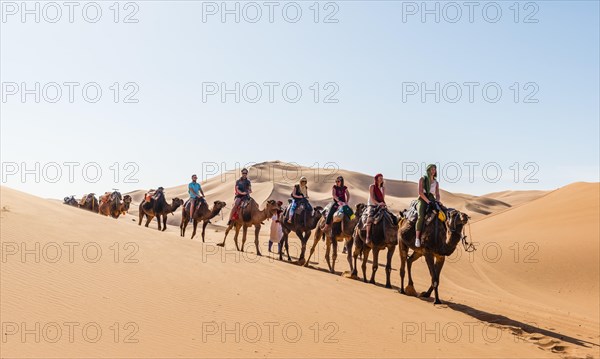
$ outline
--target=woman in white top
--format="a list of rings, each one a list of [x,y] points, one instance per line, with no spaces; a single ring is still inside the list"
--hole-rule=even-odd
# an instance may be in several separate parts
[[[417,205],[418,213],[418,219],[416,225],[416,237],[415,246],[420,247],[421,242],[420,238],[427,206],[431,205],[435,205],[435,203],[440,201],[439,186],[437,179],[437,167],[433,164],[429,164],[426,169],[426,174],[419,180],[418,193],[419,191],[418,206]]]
[[[370,235],[370,231],[373,220],[373,216],[376,212],[377,208],[386,206],[385,199],[385,192],[383,176],[382,174],[377,174],[374,178],[374,183],[370,185],[369,190],[369,195],[366,212],[366,222],[365,226],[366,234],[366,243],[368,246],[371,242]]]

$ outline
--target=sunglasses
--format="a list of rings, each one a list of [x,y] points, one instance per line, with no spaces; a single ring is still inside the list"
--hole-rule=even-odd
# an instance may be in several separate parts
[[[246,175],[249,173],[247,172],[242,172],[242,175]]]

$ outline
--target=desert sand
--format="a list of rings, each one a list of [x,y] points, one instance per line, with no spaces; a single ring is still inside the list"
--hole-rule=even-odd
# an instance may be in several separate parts
[[[252,240],[247,241],[245,253],[235,252],[231,234],[225,249],[214,245],[223,239],[224,226],[231,207],[234,173],[202,183],[208,200],[225,200],[228,209],[209,226],[206,243],[179,236],[180,211],[169,219],[169,230],[158,233],[155,221],[147,228],[137,225],[137,207],[146,189],[130,193],[135,199],[129,214],[116,220],[2,187],[0,199],[1,247],[0,298],[2,330],[1,357],[72,358],[78,357],[135,358],[192,357],[391,357],[521,358],[600,357],[599,281],[600,183],[576,183],[551,191],[511,191],[480,196],[442,192],[443,203],[471,214],[470,238],[479,249],[470,255],[460,248],[447,260],[441,279],[440,296],[444,304],[436,306],[429,300],[399,294],[398,253],[394,254],[393,289],[383,288],[385,271],[378,270],[376,286],[341,276],[348,266],[340,248],[336,275],[327,272],[322,242],[307,269],[278,259],[266,250],[269,223],[264,225],[260,240],[263,257],[255,257]],[[282,163],[263,163],[250,172],[255,198],[260,204],[269,198],[285,200],[295,182]],[[407,207],[416,192],[416,183],[387,180],[388,203],[395,212]],[[351,190],[352,204],[365,200],[371,176],[340,170]],[[316,205],[326,204],[333,177],[319,178],[303,172],[309,179],[311,201]],[[413,266],[417,292],[429,287],[429,274],[422,259]],[[185,185],[166,189],[167,198],[187,198]],[[291,255],[298,254],[299,239],[290,235]]]

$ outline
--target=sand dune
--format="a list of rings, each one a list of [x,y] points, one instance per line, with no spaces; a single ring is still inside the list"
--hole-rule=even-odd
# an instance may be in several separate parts
[[[486,194],[483,197],[499,200],[504,202],[512,206],[517,206],[523,203],[529,202],[541,197],[549,193],[548,191],[531,190],[527,191],[507,191],[497,192]]]
[[[2,357],[399,357],[515,358],[530,357],[600,357],[598,273],[600,184],[575,183],[528,202],[511,202],[506,195],[500,199],[443,193],[444,202],[465,209],[464,198],[493,211],[488,217],[480,213],[470,230],[479,250],[470,255],[460,248],[448,260],[441,278],[440,295],[445,304],[435,307],[430,301],[398,294],[398,254],[394,254],[393,290],[342,277],[339,272],[349,269],[344,256],[339,252],[336,276],[327,272],[321,243],[309,269],[276,260],[271,253],[259,258],[252,254],[235,252],[230,241],[225,249],[213,245],[222,239],[222,220],[218,218],[208,234],[206,244],[178,236],[178,228],[172,227],[165,233],[137,226],[130,215],[114,220],[2,187],[0,195],[2,252],[0,297],[3,328]],[[255,199],[260,200],[287,195],[293,183],[276,178],[254,178]],[[226,180],[212,179],[203,184],[209,200],[222,199],[230,203],[232,178]],[[414,183],[388,181],[395,209],[412,199]],[[355,201],[364,201],[370,177],[344,170]],[[430,280],[423,260],[416,262],[414,272],[416,290],[425,290]],[[314,203],[325,203],[331,183],[313,183],[310,194]],[[167,195],[185,197],[185,185],[167,189]],[[38,344],[33,333],[22,336],[23,329],[34,329],[40,323]],[[291,236],[292,254],[297,254],[299,240]],[[66,323],[76,323],[71,343]],[[95,330],[100,327],[103,335],[93,344]],[[57,328],[63,329],[61,338],[52,344]],[[384,281],[383,267],[377,274],[378,284]],[[261,235],[261,246],[266,247],[266,230]],[[139,201],[144,191],[131,194]]]
[[[337,175],[342,175],[351,193],[351,205],[361,202],[366,203],[368,196],[368,189],[373,180],[371,176],[351,171],[340,169],[317,169],[287,164],[279,161],[272,161],[254,165],[250,168],[249,177],[253,184],[253,197],[261,204],[269,198],[280,200],[286,203],[295,184],[301,176],[306,176],[309,182],[309,192],[311,203],[315,205],[325,206],[331,200],[331,188]],[[545,193],[544,191],[514,191],[504,194],[501,200],[488,196],[476,196],[464,194],[455,194],[442,190],[441,194],[442,200],[445,205],[465,211],[475,219],[494,213],[508,209],[527,200],[532,200]],[[209,201],[220,200],[227,202],[228,206],[220,217],[211,221],[216,225],[224,225],[224,217],[226,223],[233,200],[233,188],[235,180],[240,176],[236,173],[228,172],[222,175],[214,177],[202,183],[203,189]],[[393,211],[398,212],[408,207],[411,201],[415,199],[418,185],[414,182],[386,179],[387,198],[386,202]],[[169,200],[174,197],[188,199],[187,183],[179,186],[166,188],[166,193]],[[128,193],[134,198],[130,214],[137,216],[137,208],[146,190],[140,190]],[[177,226],[180,222],[180,213],[169,217],[168,223]]]

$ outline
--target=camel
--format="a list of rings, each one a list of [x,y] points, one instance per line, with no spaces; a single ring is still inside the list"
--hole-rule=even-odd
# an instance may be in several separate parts
[[[392,218],[393,214],[385,209],[379,209],[387,211],[378,222],[371,225],[371,243],[366,246],[366,229],[362,227],[366,218],[362,217],[355,229],[354,238],[355,249],[353,254],[354,260],[354,267],[350,260],[350,253],[352,248],[352,242],[350,241],[347,249],[349,262],[352,276],[355,277],[357,273],[357,259],[360,251],[362,253],[362,270],[364,282],[367,283],[366,270],[366,266],[370,251],[373,250],[373,264],[371,277],[369,283],[376,284],[375,277],[378,266],[378,256],[380,250],[387,249],[386,276],[386,288],[391,288],[391,282],[392,260],[395,249],[398,243],[398,232],[399,228],[397,218]]]
[[[411,223],[408,219],[402,218],[400,222],[400,251],[399,251],[401,262],[400,275],[401,279],[400,288],[400,293],[405,294],[416,295],[412,278],[411,266],[413,262],[422,256],[425,257],[431,277],[431,284],[428,290],[420,294],[420,297],[424,297],[429,298],[433,289],[435,292],[435,300],[434,304],[441,304],[438,293],[440,275],[445,261],[445,257],[452,255],[460,241],[464,238],[462,234],[462,229],[469,219],[467,214],[454,210],[449,210],[446,223],[439,220],[437,215],[437,211],[427,215],[421,237],[421,246],[417,248],[415,245],[416,234],[415,229],[415,223]],[[407,266],[408,272],[408,286],[404,288],[405,265]],[[409,247],[413,252],[409,257],[408,252]],[[427,223],[428,219],[432,219],[431,223]],[[450,237],[446,238],[449,231]]]
[[[99,214],[107,216],[111,216],[116,219],[122,214],[121,209],[123,196],[116,190],[111,193],[107,192],[101,197],[100,205],[98,209]]]
[[[139,206],[139,224],[140,226],[145,215],[146,219],[145,227],[148,227],[153,218],[156,217],[159,231],[166,231],[167,215],[175,212],[179,207],[183,205],[184,201],[176,197],[172,199],[172,204],[167,203],[164,192],[158,192],[148,200],[146,194]],[[161,224],[161,218],[162,220],[162,227]]]
[[[296,210],[292,219],[292,223],[287,223],[287,215],[286,211],[282,212],[279,217],[279,220],[282,225],[282,229],[283,233],[282,242],[279,253],[279,260],[282,260],[283,248],[285,245],[285,250],[289,261],[291,261],[288,242],[289,234],[293,231],[301,241],[302,246],[300,256],[298,260],[298,265],[303,265],[305,262],[306,245],[310,237],[312,232],[316,227],[322,216],[322,207],[318,206],[314,208],[312,214],[309,214],[304,204],[300,204]]]
[[[257,255],[261,256],[259,245],[259,235],[262,223],[265,220],[272,217],[273,213],[280,208],[275,200],[269,200],[265,203],[264,207],[261,211],[258,204],[254,199],[250,198],[247,204],[240,209],[240,214],[237,219],[231,221],[226,229],[223,242],[218,244],[218,246],[224,247],[227,236],[230,230],[235,227],[235,232],[234,239],[237,250],[243,252],[247,236],[247,231],[248,227],[253,226],[255,227],[255,242]],[[243,235],[241,249],[238,245],[238,234],[243,227]]]
[[[352,221],[346,216],[340,217],[335,215],[330,230],[325,231],[326,214],[321,218],[317,224],[315,236],[308,259],[305,264],[307,267],[318,243],[322,238],[326,238],[326,247],[327,247],[325,256],[330,272],[335,274],[335,263],[337,259],[337,242],[344,240],[347,243],[352,240],[354,230],[362,214],[366,207],[365,203],[358,203],[354,211],[355,217]],[[330,261],[330,253],[333,246],[333,254],[332,261]]]
[[[132,201],[132,197],[130,195],[126,195],[124,196],[123,197],[123,201],[121,204],[120,208],[120,212],[122,215],[126,215],[130,207],[130,205]]]
[[[193,239],[196,233],[198,223],[202,221],[203,223],[201,237],[202,235],[202,242],[205,243],[205,227],[209,224],[211,219],[218,215],[221,211],[226,205],[226,203],[222,201],[214,201],[212,209],[209,209],[208,203],[203,200],[199,207],[195,209],[194,213],[193,224],[193,230],[192,234],[191,239]],[[190,220],[189,211],[184,204],[182,214],[182,218],[180,226],[180,235],[185,238],[185,230]]]
[[[99,213],[99,204],[97,198],[96,198],[94,193],[90,193],[83,196],[78,205],[79,207],[80,208],[91,211],[95,213]]]
[[[71,206],[78,207],[79,207],[79,201],[72,195],[70,196],[64,197],[64,201],[63,203]]]

